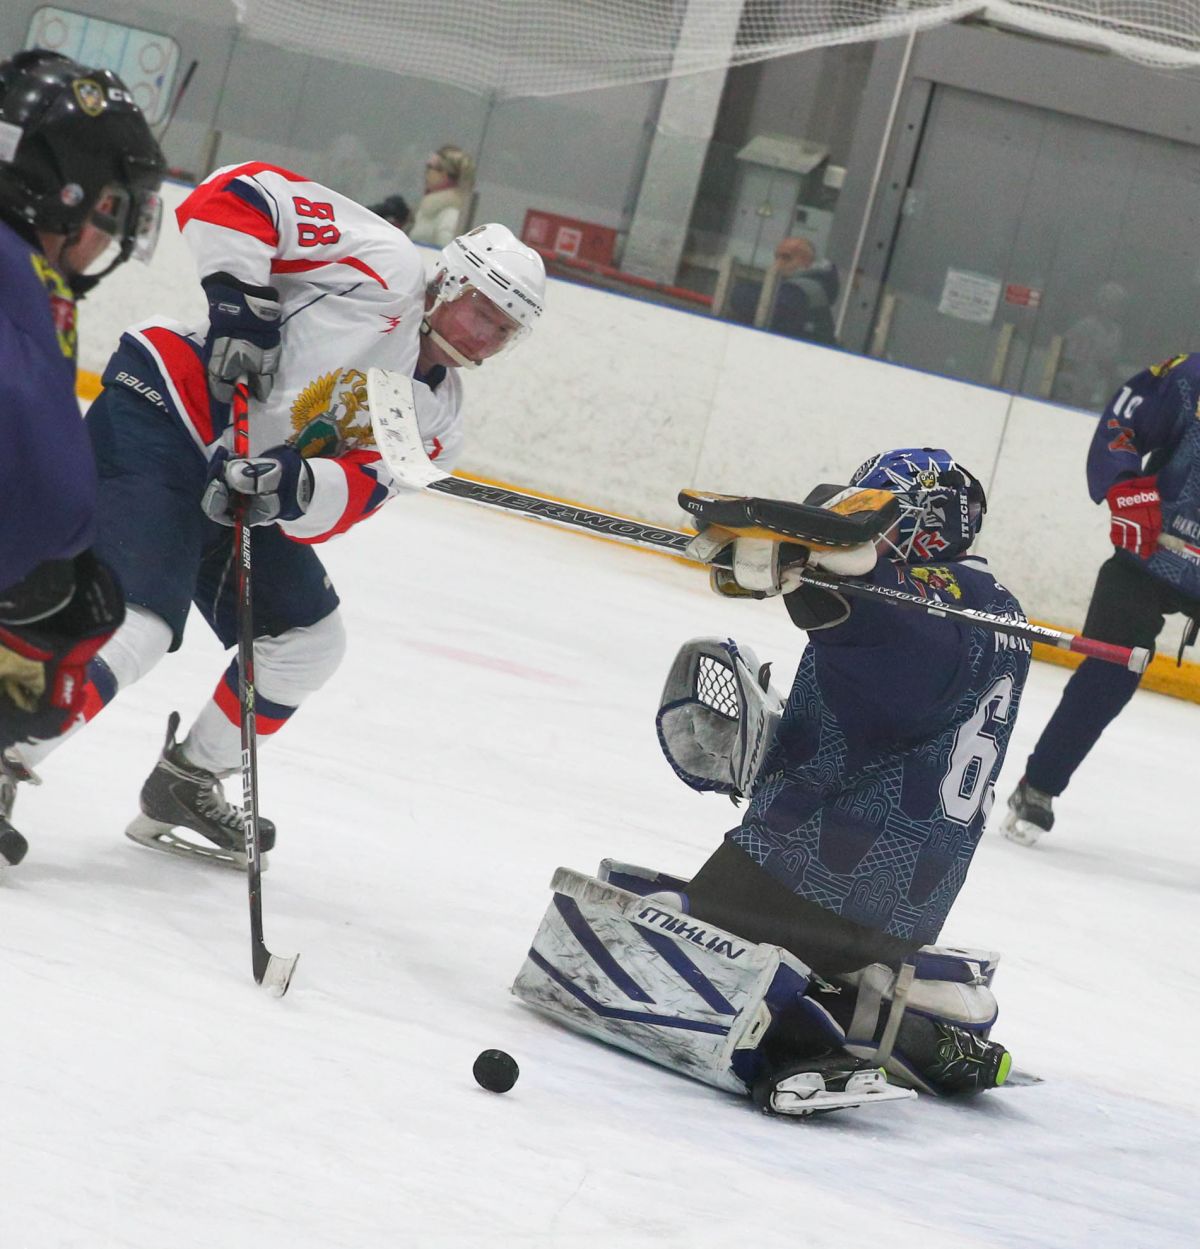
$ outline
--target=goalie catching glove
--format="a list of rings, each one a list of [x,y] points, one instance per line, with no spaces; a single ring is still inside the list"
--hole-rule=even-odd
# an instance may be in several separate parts
[[[802,584],[804,567],[816,568],[840,576],[865,576],[876,566],[878,539],[896,523],[899,508],[890,492],[824,485],[816,488],[804,503],[681,492],[679,504],[696,517],[701,529],[685,551],[687,557],[710,566],[710,583],[715,591],[725,596],[761,598],[796,591]]]

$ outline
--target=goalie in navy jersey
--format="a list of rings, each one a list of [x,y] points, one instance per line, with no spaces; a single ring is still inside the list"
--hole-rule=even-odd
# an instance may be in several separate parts
[[[694,548],[713,560],[713,587],[725,595],[782,596],[791,619],[809,638],[787,699],[774,692],[756,657],[734,643],[702,637],[683,646],[668,677],[658,717],[659,742],[677,774],[693,788],[749,797],[746,816],[688,881],[606,860],[598,880],[581,885],[567,872],[514,988],[520,996],[592,1034],[722,1087],[750,1091],[769,1110],[861,1104],[893,1087],[878,1083],[882,1061],[893,1080],[929,1092],[975,1091],[1003,1083],[1011,1059],[988,1035],[997,1013],[990,986],[996,954],[933,946],[963,883],[985,823],[1030,663],[1029,644],[969,623],[797,584],[795,568],[807,567],[1022,621],[1020,605],[979,559],[966,557],[987,508],[982,486],[944,450],[921,448],[876,455],[854,473],[849,491],[809,498],[830,507],[864,489],[894,491],[901,519],[875,542],[848,549],[809,549],[760,537],[698,536]]]

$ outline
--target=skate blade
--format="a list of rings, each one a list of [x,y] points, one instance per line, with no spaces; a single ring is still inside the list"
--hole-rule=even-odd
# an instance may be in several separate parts
[[[177,835],[173,827],[140,814],[125,828],[125,835],[134,842],[147,848],[189,859],[205,861],[227,869],[245,872],[247,865],[247,857],[243,852],[222,849],[214,845],[200,845]],[[260,869],[264,871],[268,869],[268,855],[260,854]]]
[[[1014,843],[1028,847],[1035,846],[1046,831],[1031,822],[1021,819],[1011,812],[1002,822],[1000,830],[1003,836]]]
[[[783,1079],[772,1092],[770,1106],[772,1113],[790,1117],[802,1117],[834,1110],[848,1109],[892,1101],[916,1099],[917,1093],[913,1090],[899,1087],[888,1082],[882,1069],[858,1072],[850,1078],[845,1089],[838,1091],[826,1090],[822,1078],[814,1073],[803,1073]]]

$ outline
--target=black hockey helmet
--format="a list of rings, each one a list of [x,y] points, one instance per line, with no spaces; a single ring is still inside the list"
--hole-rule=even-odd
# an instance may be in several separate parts
[[[142,113],[119,77],[108,70],[85,67],[58,53],[30,49],[0,63],[0,218],[48,233],[74,236],[91,215],[106,187],[116,191],[115,211],[94,220],[119,243],[119,254],[105,273],[133,254],[147,260],[156,240],[161,208],[158,192],[166,166],[162,153]]]

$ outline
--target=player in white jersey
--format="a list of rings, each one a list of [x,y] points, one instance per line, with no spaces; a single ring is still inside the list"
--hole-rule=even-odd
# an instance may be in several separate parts
[[[104,373],[104,389],[86,417],[101,480],[97,549],[123,582],[128,619],[89,666],[86,705],[72,731],[179,645],[193,602],[227,648],[236,642],[231,497],[245,494],[254,535],[257,730],[269,738],[336,669],[345,648],[338,598],[313,547],[373,514],[398,490],[373,444],[365,387],[369,367],[411,374],[424,449],[443,466],[453,465],[462,444],[460,368],[476,366],[528,334],[542,313],[545,280],[542,260],[501,225],[483,225],[444,247],[428,282],[421,253],[402,232],[351,200],[285,169],[254,162],[216,171],[183,202],[176,217],[194,256],[211,312],[207,323],[193,328],[160,319],[129,329]],[[176,742],[179,716],[171,715],[163,754],[141,793],[141,814],[127,832],[142,844],[238,864],[245,859],[241,811],[226,800],[219,781],[241,763],[237,660],[233,661],[184,738]],[[230,459],[232,391],[244,379],[250,396],[250,458]],[[19,744],[4,756],[7,795],[53,747],[63,738]],[[274,842],[274,826],[260,820],[262,849]]]

